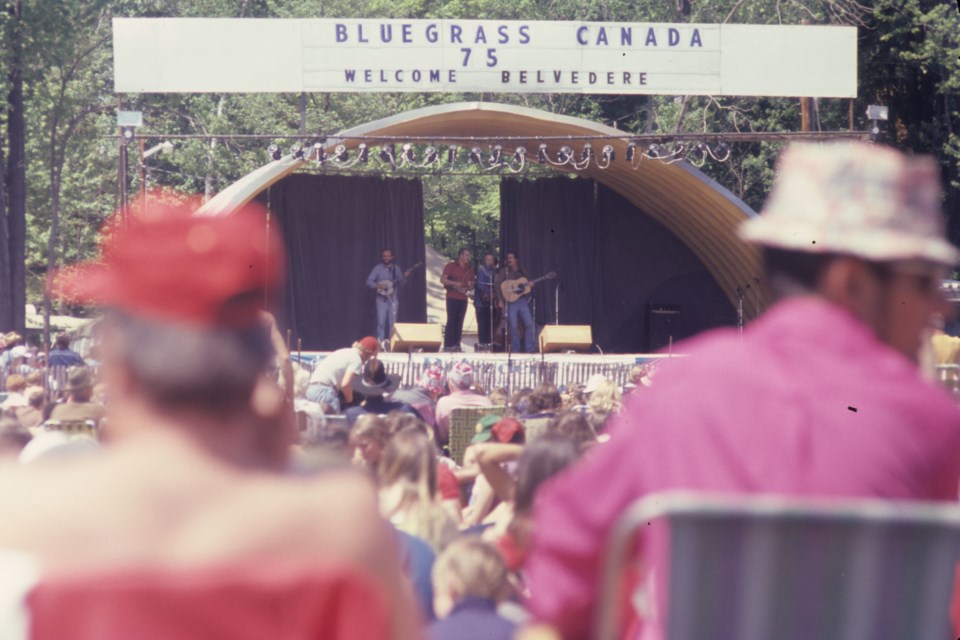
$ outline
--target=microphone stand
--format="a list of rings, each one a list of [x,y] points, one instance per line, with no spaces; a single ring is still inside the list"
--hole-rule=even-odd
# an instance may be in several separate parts
[[[559,326],[559,287],[560,283],[558,278],[555,287],[555,320],[554,324]]]

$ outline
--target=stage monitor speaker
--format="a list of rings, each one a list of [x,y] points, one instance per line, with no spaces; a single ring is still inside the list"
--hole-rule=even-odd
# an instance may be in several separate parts
[[[678,340],[678,334],[681,328],[681,305],[667,304],[660,304],[648,303],[647,326],[648,336],[647,347],[649,352],[655,352],[665,349]]]
[[[540,352],[546,353],[570,350],[580,352],[588,352],[592,345],[592,331],[590,325],[546,325],[539,335]]]
[[[439,351],[442,343],[441,325],[437,324],[403,323],[396,323],[393,329],[390,342],[390,352],[425,351],[435,352]]]

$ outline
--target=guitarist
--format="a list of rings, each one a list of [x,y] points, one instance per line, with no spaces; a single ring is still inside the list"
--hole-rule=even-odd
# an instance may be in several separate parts
[[[376,335],[378,342],[382,345],[389,338],[396,319],[398,308],[398,302],[397,289],[405,283],[407,277],[412,269],[403,273],[395,263],[392,250],[388,248],[381,251],[381,262],[374,266],[366,281],[366,285],[377,292],[376,299],[376,316],[377,320]]]
[[[470,264],[472,257],[470,250],[464,247],[459,250],[457,260],[449,263],[445,266],[441,275],[441,283],[446,289],[446,299],[447,321],[444,336],[444,351],[459,351],[464,320],[468,305],[468,293],[472,294],[476,278],[474,270]]]
[[[511,351],[532,353],[536,352],[535,337],[535,325],[529,305],[530,290],[513,302],[506,302],[502,294],[501,286],[504,281],[514,280],[528,277],[520,263],[518,254],[514,249],[505,254],[505,266],[496,279],[495,288],[499,307],[506,310],[508,326],[510,337]],[[523,325],[523,350],[521,347],[519,325],[521,321]]]

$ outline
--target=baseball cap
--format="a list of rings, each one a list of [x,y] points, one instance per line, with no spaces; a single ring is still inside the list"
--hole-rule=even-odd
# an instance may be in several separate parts
[[[919,259],[949,266],[960,260],[960,251],[945,239],[945,221],[941,209],[940,171],[935,160],[927,156],[908,156],[891,148],[865,143],[832,143],[818,145],[806,144],[790,146],[780,157],[775,184],[761,214],[740,226],[740,236],[746,240],[769,247],[813,253],[839,253],[876,261]]]
[[[474,384],[474,368],[465,360],[455,364],[449,373],[448,378],[454,385],[460,389],[468,389]]]
[[[257,204],[250,204],[220,216],[194,216],[196,200],[176,202],[154,199],[147,210],[133,211],[124,219],[116,215],[101,232],[100,260],[62,269],[51,277],[49,288],[52,295],[76,302],[111,307],[148,320],[212,327],[216,326],[243,327],[259,322],[259,312],[276,298],[283,284],[284,254],[279,237],[267,223],[265,210]]]
[[[495,440],[502,443],[508,443],[514,440],[516,434],[524,432],[523,424],[514,418],[500,416],[491,414],[482,417],[478,422],[476,428],[476,433],[470,442],[474,444]]]

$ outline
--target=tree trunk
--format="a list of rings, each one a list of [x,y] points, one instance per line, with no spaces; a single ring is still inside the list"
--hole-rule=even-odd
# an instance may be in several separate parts
[[[6,332],[14,328],[11,258],[11,249],[9,236],[7,206],[7,197],[5,180],[0,179],[0,332]],[[0,167],[5,166],[5,153],[2,145],[0,145]]]
[[[22,334],[25,328],[25,216],[26,200],[25,177],[25,123],[24,114],[22,40],[22,0],[12,0],[8,10],[12,19],[10,38],[10,69],[9,74],[10,90],[8,94],[8,136],[9,152],[6,169],[8,250],[10,275],[9,280],[11,327]]]

